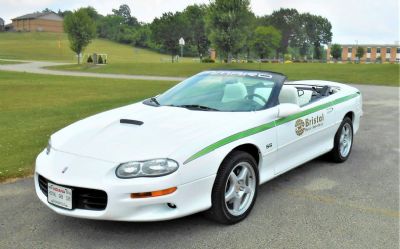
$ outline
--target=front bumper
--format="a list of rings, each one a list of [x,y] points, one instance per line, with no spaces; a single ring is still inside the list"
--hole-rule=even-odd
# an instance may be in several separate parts
[[[179,175],[178,171],[168,176],[151,178],[121,179],[115,177],[113,163],[87,158],[80,157],[66,153],[52,151],[49,156],[42,152],[38,157],[36,162],[35,181],[35,187],[37,195],[42,202],[55,212],[63,215],[81,218],[108,220],[131,221],[156,221],[172,219],[185,216],[205,210],[211,207],[211,194],[212,188],[215,178],[215,174],[211,175],[186,183],[179,183],[178,179],[186,178]],[[84,188],[96,189],[106,191],[108,199],[106,209],[99,211],[80,209],[67,210],[60,208],[48,203],[46,195],[40,189],[38,180],[39,174],[50,181],[60,185]],[[148,192],[165,189],[172,187],[178,187],[175,192],[164,196],[133,199],[130,197],[130,193]],[[64,173],[62,172],[66,165],[75,165],[70,168]],[[175,204],[175,208],[170,207],[168,203]]]

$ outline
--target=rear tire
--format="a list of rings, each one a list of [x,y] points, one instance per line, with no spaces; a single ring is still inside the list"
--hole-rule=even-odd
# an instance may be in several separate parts
[[[339,163],[341,163],[347,160],[350,156],[353,143],[353,127],[351,118],[345,117],[342,122],[335,136],[334,141],[334,147],[330,153],[329,151],[329,155],[332,161]]]
[[[256,200],[259,181],[259,175],[256,161],[249,153],[241,151],[234,151],[225,158],[220,167],[215,180],[211,196],[212,206],[206,213],[207,216],[215,221],[224,224],[234,224],[242,220],[247,217],[254,205]]]

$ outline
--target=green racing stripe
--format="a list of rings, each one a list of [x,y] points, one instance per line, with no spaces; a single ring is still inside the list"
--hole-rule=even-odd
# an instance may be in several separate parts
[[[276,126],[278,126],[310,114],[341,103],[356,97],[360,95],[360,92],[346,96],[321,105],[317,106],[287,117],[278,119],[274,121],[252,128],[239,132],[218,141],[204,148],[193,155],[184,162],[185,164],[207,154],[218,148],[235,141],[258,133],[268,130]]]

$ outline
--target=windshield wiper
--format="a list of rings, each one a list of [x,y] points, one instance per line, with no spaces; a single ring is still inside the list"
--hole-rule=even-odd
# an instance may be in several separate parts
[[[157,97],[151,97],[150,100],[151,101],[157,105],[161,105],[160,104],[156,98]]]
[[[181,107],[189,109],[203,110],[206,111],[220,111],[217,109],[201,105],[192,104],[188,104],[186,105],[173,105],[171,106],[177,107]]]

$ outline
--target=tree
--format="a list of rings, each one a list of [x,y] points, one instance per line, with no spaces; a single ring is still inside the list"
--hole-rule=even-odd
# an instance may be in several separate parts
[[[178,43],[179,38],[182,37],[186,40],[188,36],[186,33],[187,30],[185,20],[181,12],[177,12],[174,14],[169,12],[164,14],[159,18],[155,18],[151,26],[152,36],[153,40],[157,42],[163,50],[171,54],[171,59],[173,63],[173,57],[177,54],[179,50]]]
[[[342,47],[338,44],[333,44],[330,49],[330,53],[331,55],[335,60],[336,61],[341,57],[342,51]]]
[[[68,34],[68,38],[70,42],[70,48],[77,54],[78,60],[78,64],[80,64],[80,56],[82,52],[95,36],[96,34],[96,26],[94,21],[90,17],[85,10],[80,9],[75,11],[71,14],[67,15],[64,19],[64,31]]]
[[[214,0],[216,1],[210,3],[210,4],[206,18],[206,23],[209,33],[208,37],[219,53],[224,57],[226,61],[230,62],[232,54],[236,53],[246,44],[247,32],[252,16],[249,5],[249,0]]]
[[[312,44],[314,51],[314,57],[320,60],[322,56],[321,47],[322,44],[327,44],[331,42],[332,36],[332,26],[328,19],[321,16],[313,15],[308,13],[300,14],[299,21],[302,29],[298,32],[297,43],[300,47],[306,46],[307,43],[309,47]]]
[[[277,51],[277,55],[279,58],[279,54],[283,54],[287,52],[288,46],[292,43],[294,43],[295,39],[300,31],[299,12],[295,9],[288,9],[282,8],[276,11],[275,11],[269,16],[265,16],[260,20],[263,25],[272,25],[280,31],[282,35],[281,43]]]
[[[281,40],[282,36],[280,32],[275,28],[271,26],[258,26],[255,30],[254,32],[253,39],[252,43],[256,53],[260,56],[260,60],[267,57],[279,47]]]
[[[136,18],[132,16],[131,15],[131,11],[128,5],[124,4],[119,6],[119,9],[112,9],[112,11],[114,15],[122,17],[123,19],[124,24],[126,24],[130,26],[138,26],[139,24]]]
[[[42,10],[42,13],[56,13],[54,11],[48,8],[44,8],[46,9]]]
[[[362,47],[357,47],[356,56],[358,59],[359,62],[360,60],[364,55],[365,53],[365,49]]]
[[[207,37],[206,32],[205,22],[206,8],[204,5],[191,5],[186,8],[182,13],[184,17],[187,24],[188,41],[187,42],[188,45],[193,45],[197,48],[197,53],[201,60],[203,55],[207,52],[210,42]]]

